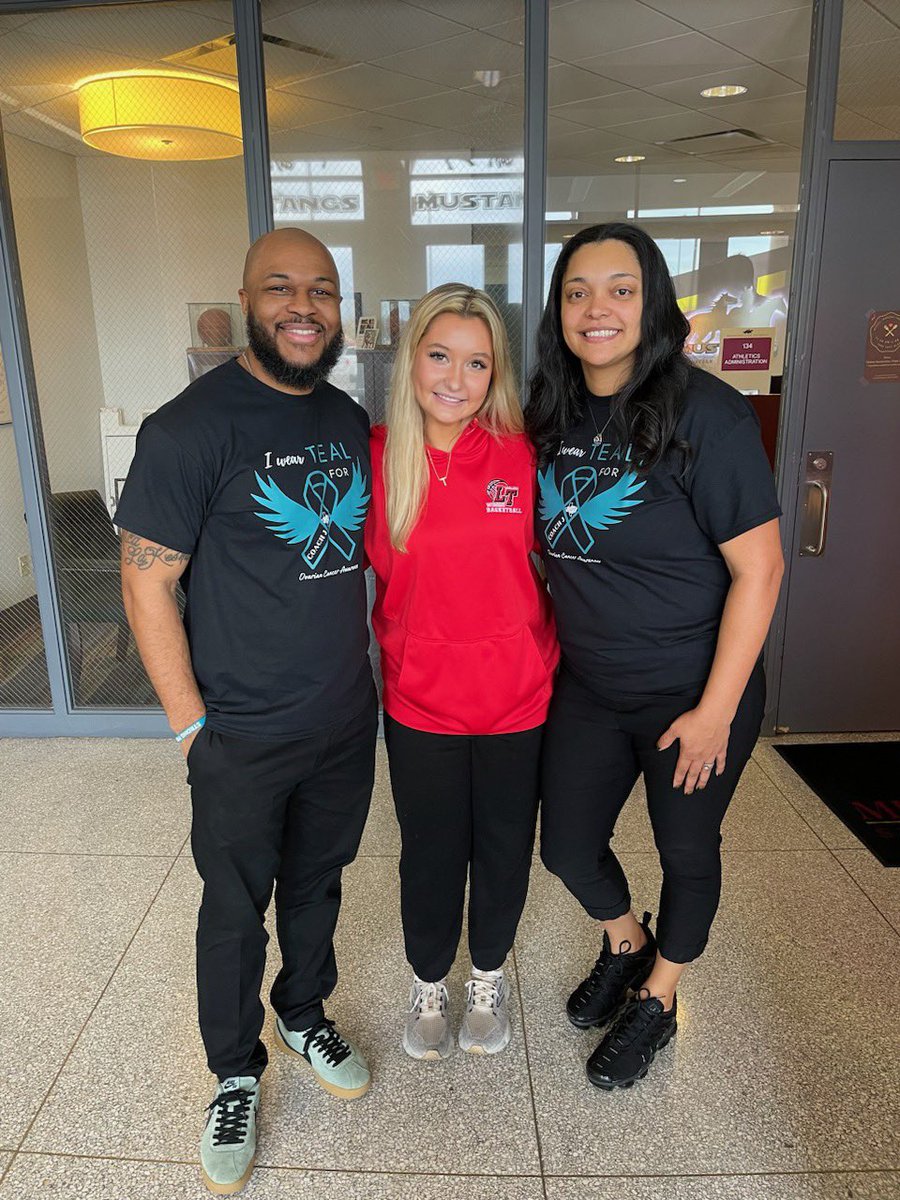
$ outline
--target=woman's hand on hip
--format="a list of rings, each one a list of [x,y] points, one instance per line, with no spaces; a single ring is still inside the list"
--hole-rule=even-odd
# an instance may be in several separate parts
[[[673,787],[678,788],[683,785],[686,796],[705,787],[714,771],[718,776],[724,772],[730,728],[730,722],[699,707],[682,714],[673,722],[657,742],[657,750],[665,750],[679,740],[679,754],[673,778]]]

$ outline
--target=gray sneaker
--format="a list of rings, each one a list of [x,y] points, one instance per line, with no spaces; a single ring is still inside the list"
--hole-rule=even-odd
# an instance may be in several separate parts
[[[509,1043],[511,1036],[507,1007],[508,988],[502,970],[481,972],[473,968],[472,976],[466,985],[466,1010],[459,1034],[459,1046],[465,1051],[476,1054],[493,1054],[504,1050]]]
[[[259,1081],[254,1077],[232,1077],[219,1084],[214,1098],[207,1110],[207,1122],[202,1135],[200,1147],[201,1171],[204,1182],[209,1191],[219,1195],[229,1195],[239,1192],[249,1180],[254,1166],[256,1150],[256,1117],[260,1096]]]
[[[445,980],[434,982],[425,982],[414,976],[409,998],[409,1010],[402,1038],[402,1045],[407,1054],[416,1059],[434,1060],[446,1058],[452,1049],[452,1036],[448,1019],[448,993]]]
[[[370,1073],[366,1062],[359,1050],[336,1030],[333,1022],[327,1019],[320,1020],[308,1030],[292,1031],[286,1027],[280,1017],[276,1017],[275,1025],[276,1043],[280,1050],[305,1062],[311,1067],[320,1085],[331,1094],[343,1099],[352,1099],[362,1096],[370,1087]]]

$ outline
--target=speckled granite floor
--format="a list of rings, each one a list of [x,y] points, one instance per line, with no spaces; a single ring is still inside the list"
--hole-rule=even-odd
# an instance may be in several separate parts
[[[743,781],[725,827],[726,872],[722,906],[708,952],[681,988],[680,1033],[641,1086],[614,1096],[594,1091],[582,1075],[594,1039],[571,1029],[560,1014],[565,994],[596,954],[595,933],[562,887],[535,862],[531,893],[512,960],[514,1042],[497,1060],[455,1054],[443,1064],[414,1064],[398,1045],[408,981],[399,929],[398,841],[382,748],[374,806],[358,860],[348,871],[337,949],[343,975],[329,1009],[365,1048],[376,1076],[372,1091],[357,1104],[335,1102],[277,1055],[265,1077],[258,1167],[244,1194],[250,1200],[871,1200],[900,1200],[900,1068],[895,999],[900,941],[900,871],[883,869],[764,742]],[[0,1055],[5,1085],[0,1113],[0,1200],[76,1197],[94,1200],[179,1200],[205,1196],[195,1163],[201,1117],[211,1089],[195,1027],[192,946],[198,885],[186,847],[189,811],[182,766],[168,741],[21,740],[0,743]],[[660,874],[639,792],[627,805],[616,839],[639,902],[653,909]],[[457,1012],[467,963],[462,953],[453,976]]]

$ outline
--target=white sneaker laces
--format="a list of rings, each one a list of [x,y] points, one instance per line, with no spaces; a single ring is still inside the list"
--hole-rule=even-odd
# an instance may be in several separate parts
[[[447,1002],[447,990],[442,982],[421,982],[417,980],[413,985],[411,997],[410,1010],[420,1015],[425,1014],[442,1013]]]
[[[498,978],[484,978],[480,976],[474,976],[466,983],[467,1010],[471,1011],[475,1008],[489,1009],[495,1016],[501,999],[503,982],[502,975]]]

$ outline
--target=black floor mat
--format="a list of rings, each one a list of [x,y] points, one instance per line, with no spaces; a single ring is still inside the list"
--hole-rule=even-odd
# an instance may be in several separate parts
[[[795,745],[774,745],[775,749],[850,831],[886,866],[900,867],[900,742],[862,742]]]

